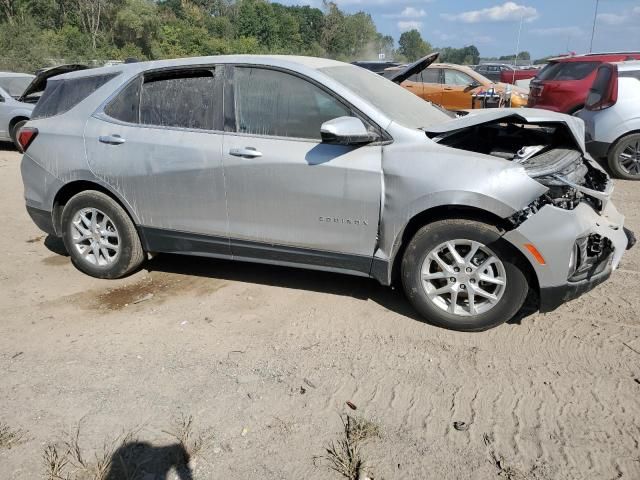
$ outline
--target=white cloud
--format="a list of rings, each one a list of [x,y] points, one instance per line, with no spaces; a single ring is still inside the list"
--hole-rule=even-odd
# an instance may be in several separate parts
[[[510,1],[503,4],[478,10],[464,12],[457,14],[441,14],[444,19],[452,21],[459,21],[465,23],[496,22],[511,21],[518,21],[522,18],[529,22],[534,20],[540,16],[536,8],[518,4]]]
[[[414,29],[420,31],[422,27],[422,22],[418,21],[398,21],[397,24],[398,29],[402,32],[408,31]]]
[[[640,7],[633,7],[630,11],[626,11],[619,14],[611,13],[598,13],[597,18],[598,23],[610,26],[616,26],[630,24],[638,21],[638,17],[640,17]]]
[[[405,8],[400,12],[398,13],[389,13],[382,15],[387,18],[410,19],[422,18],[427,16],[427,12],[423,9],[418,9],[410,6]]]
[[[582,36],[584,32],[580,27],[574,26],[568,26],[566,27],[555,27],[541,28],[531,29],[530,32],[535,35],[544,36],[558,36],[565,37],[569,36],[574,37]]]

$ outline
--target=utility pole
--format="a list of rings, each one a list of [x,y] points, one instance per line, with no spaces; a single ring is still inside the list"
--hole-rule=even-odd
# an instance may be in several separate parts
[[[590,53],[592,53],[594,36],[595,32],[597,17],[598,12],[599,0],[596,0],[595,10],[594,15],[592,30],[589,52]]]

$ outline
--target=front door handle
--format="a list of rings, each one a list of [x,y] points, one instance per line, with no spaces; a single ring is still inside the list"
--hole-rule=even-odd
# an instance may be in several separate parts
[[[262,157],[263,154],[252,147],[247,147],[243,148],[234,148],[230,149],[229,154],[233,156],[248,158],[257,158]]]
[[[104,136],[100,136],[99,138],[99,142],[111,145],[119,145],[125,143],[125,139],[120,136],[121,135],[115,134],[114,135]]]

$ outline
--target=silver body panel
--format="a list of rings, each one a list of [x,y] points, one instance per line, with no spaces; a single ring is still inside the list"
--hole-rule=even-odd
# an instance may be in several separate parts
[[[30,122],[41,133],[23,157],[22,170],[27,205],[51,213],[57,194],[63,186],[79,180],[93,182],[111,193],[124,205],[137,226],[172,232],[215,237],[230,248],[204,252],[191,244],[183,252],[370,275],[388,284],[405,227],[415,216],[436,207],[472,207],[503,219],[521,211],[548,189],[528,176],[523,167],[499,158],[453,148],[431,141],[423,131],[398,124],[364,98],[321,72],[320,67],[346,65],[331,60],[272,56],[229,56],[140,63],[92,70],[91,74],[121,72],[70,111],[54,117]],[[108,100],[127,82],[145,71],[168,67],[227,64],[267,66],[289,71],[312,80],[346,101],[388,135],[388,139],[366,146],[337,146],[313,141],[223,132],[137,126],[111,120],[101,111]],[[615,247],[613,266],[617,266],[626,245],[622,228],[623,219],[609,201],[602,215],[585,204],[571,211],[548,205],[503,236],[531,262],[541,288],[566,284],[571,247],[578,236],[597,232],[611,239]],[[578,119],[542,110],[485,110],[454,121],[442,113],[442,125],[430,126],[429,131],[443,133],[479,123],[515,115],[541,122],[566,123],[580,149],[584,150],[583,125]],[[523,244],[534,243],[548,262],[544,265],[536,264]],[[247,158],[230,155],[232,148],[259,150],[261,157]],[[105,145],[97,140],[103,135],[119,135],[126,141],[118,145]],[[279,259],[264,253],[277,248],[290,256]],[[384,271],[373,274],[372,263],[380,261]],[[58,78],[82,77],[87,72],[74,72]],[[343,263],[345,257],[356,258],[352,265]],[[334,261],[318,261],[322,254]]]
[[[24,118],[29,119],[35,105],[18,101],[12,97],[10,94],[0,87],[0,96],[5,100],[0,103],[0,141],[7,141],[11,140],[10,131],[10,127],[12,120],[19,118]]]
[[[640,80],[636,78],[620,76],[618,80],[618,101],[612,106],[603,110],[592,111],[584,109],[579,111],[576,116],[583,120],[586,126],[586,131],[591,140],[611,145],[623,136],[631,132],[640,132]],[[619,73],[627,71],[640,72],[640,61],[617,63]]]

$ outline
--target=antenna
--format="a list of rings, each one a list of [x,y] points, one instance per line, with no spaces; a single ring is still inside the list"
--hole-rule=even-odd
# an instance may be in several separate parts
[[[514,67],[512,80],[512,84],[515,83],[515,79],[517,63],[520,45],[520,41],[523,22],[524,17],[524,13],[522,13],[520,21],[519,29],[517,38],[516,53],[515,51]]]
[[[590,44],[589,53],[592,53],[593,43],[596,25],[597,16],[598,12],[599,0],[596,0],[596,2],[594,16]]]

